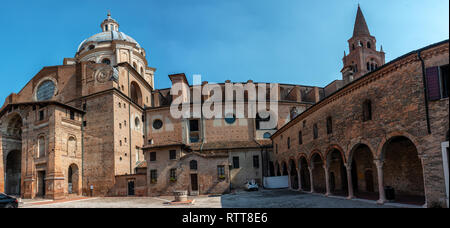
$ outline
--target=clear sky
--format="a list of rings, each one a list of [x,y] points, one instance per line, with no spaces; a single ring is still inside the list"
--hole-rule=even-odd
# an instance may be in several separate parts
[[[111,9],[112,17],[120,23],[120,30],[136,40],[146,49],[150,67],[156,67],[155,88],[167,88],[171,86],[167,74],[186,73],[191,84],[193,74],[201,74],[204,80],[211,82],[223,82],[228,79],[237,82],[245,82],[249,79],[259,82],[271,82],[323,86],[336,79],[340,79],[344,50],[348,52],[347,40],[351,37],[358,3],[360,3],[371,33],[377,38],[377,49],[383,44],[387,62],[411,51],[449,38],[449,0],[443,0],[338,0],[318,1],[308,0],[130,0],[86,1],[15,0],[2,2],[0,6],[0,78],[0,106],[11,92],[18,92],[45,66],[62,65],[64,57],[74,57],[78,45],[85,39],[101,31],[100,24],[106,17],[107,11]]]

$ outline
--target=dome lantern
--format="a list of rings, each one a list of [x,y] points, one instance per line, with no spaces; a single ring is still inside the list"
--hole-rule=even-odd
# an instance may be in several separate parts
[[[118,22],[111,17],[111,13],[109,12],[108,11],[107,18],[102,22],[101,27],[103,32],[116,31],[120,30],[119,29],[119,25]]]

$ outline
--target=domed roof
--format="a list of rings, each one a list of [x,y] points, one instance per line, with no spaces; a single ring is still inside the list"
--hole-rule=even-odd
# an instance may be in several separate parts
[[[77,51],[79,52],[81,49],[85,47],[87,43],[92,42],[102,42],[118,40],[121,41],[125,41],[136,44],[140,49],[140,45],[131,37],[122,32],[116,31],[106,31],[108,32],[103,32],[96,34],[85,40],[80,44]]]
[[[119,25],[117,21],[112,18],[111,19],[111,15],[108,11],[107,19],[106,19],[102,22],[101,27],[103,32],[96,34],[85,40],[79,45],[77,52],[78,52],[82,49],[90,42],[110,42],[115,40],[124,41],[125,41],[136,44],[139,49],[141,47],[140,46],[134,39],[122,32],[119,32]]]

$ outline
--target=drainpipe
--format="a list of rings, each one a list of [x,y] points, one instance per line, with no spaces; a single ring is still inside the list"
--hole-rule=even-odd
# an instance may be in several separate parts
[[[416,52],[420,61],[421,61],[422,73],[423,80],[424,94],[425,107],[426,115],[427,128],[428,134],[431,134],[431,130],[429,112],[429,106],[428,93],[426,75],[425,64],[423,59],[421,56],[421,52],[420,50]]]

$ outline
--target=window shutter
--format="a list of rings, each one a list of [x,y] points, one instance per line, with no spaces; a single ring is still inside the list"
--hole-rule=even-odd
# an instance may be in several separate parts
[[[439,75],[439,71],[438,67],[432,67],[426,69],[426,77],[427,83],[428,97],[430,101],[439,100],[441,97],[440,90]]]

